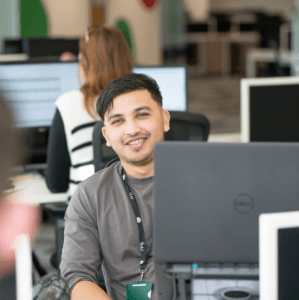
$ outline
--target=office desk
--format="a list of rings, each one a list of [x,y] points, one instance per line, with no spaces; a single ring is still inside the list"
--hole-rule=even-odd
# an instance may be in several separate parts
[[[11,179],[15,187],[12,191],[18,191],[21,196],[23,192],[27,194],[26,195],[30,194],[30,203],[37,205],[51,203],[59,203],[68,201],[69,193],[54,193],[56,194],[50,192],[46,185],[45,179],[39,174],[31,173],[28,174],[24,174],[12,177]]]
[[[259,45],[260,35],[256,32],[246,32],[232,31],[227,33],[210,32],[206,33],[200,32],[193,32],[187,34],[187,42],[203,46],[201,51],[200,49],[196,55],[199,57],[199,63],[195,66],[189,66],[188,69],[190,69],[191,73],[201,74],[210,73],[220,73],[224,75],[230,74],[232,65],[231,62],[232,55],[231,44],[239,44],[243,46]]]
[[[234,133],[230,133],[224,134],[226,133],[220,134],[210,134],[208,138],[208,142],[217,143],[237,143],[241,142],[240,137],[240,133],[238,132]]]
[[[266,49],[262,48],[260,49],[253,49],[249,50],[246,56],[246,77],[251,78],[257,77],[256,63],[259,62],[274,63],[278,60],[280,64],[285,66],[289,66],[291,62],[291,52],[288,50],[283,50],[278,53],[271,49]]]

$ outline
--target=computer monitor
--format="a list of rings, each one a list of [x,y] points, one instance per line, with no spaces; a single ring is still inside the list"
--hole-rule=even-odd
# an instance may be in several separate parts
[[[252,266],[257,265],[259,261],[258,236],[258,218],[261,213],[283,212],[299,210],[299,154],[299,143],[250,143],[226,144],[198,142],[162,142],[155,145],[154,208],[153,247],[154,257],[158,262],[168,264],[221,264],[230,265],[228,274],[232,272],[235,266],[247,265]]]
[[[24,164],[28,169],[44,169],[46,161],[46,154],[49,130],[53,119],[56,108],[54,102],[60,95],[70,90],[77,89],[80,85],[78,71],[78,62],[35,62],[25,61],[23,62],[13,62],[0,64],[0,94],[2,94],[10,106],[14,115],[15,122],[15,126],[21,130],[25,140],[27,152]]]
[[[299,142],[299,103],[298,99],[299,91],[299,77],[278,77],[276,78],[268,78],[246,79],[241,79],[241,142]]]
[[[259,227],[260,267],[260,300],[274,300],[295,299],[299,293],[299,258],[298,254],[299,250],[299,211],[295,212],[274,213],[266,214],[261,214],[259,221]]]
[[[174,111],[188,111],[187,92],[187,71],[185,66],[160,66],[156,67],[135,67],[132,72],[145,74],[156,80],[160,88],[163,100],[163,108],[167,110]]]
[[[66,92],[80,87],[77,62],[39,62],[37,63],[26,61],[25,62],[9,63],[0,64],[0,92],[12,107],[16,122],[16,126],[22,128],[43,127],[47,127],[51,126],[55,111],[55,107],[54,102],[60,95]]]
[[[41,57],[50,56],[59,57],[62,53],[67,52],[71,52],[75,55],[78,55],[79,51],[79,39],[55,38],[57,39],[51,38],[22,38],[22,44],[23,52],[27,54],[30,57]]]
[[[5,39],[3,45],[3,53],[6,54],[10,54],[23,53],[22,40],[23,39]]]

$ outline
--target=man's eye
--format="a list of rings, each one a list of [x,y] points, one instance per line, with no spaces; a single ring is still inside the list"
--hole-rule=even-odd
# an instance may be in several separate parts
[[[118,120],[114,120],[112,123],[112,125],[118,124],[123,120],[119,119]]]
[[[140,113],[138,116],[141,117],[150,115],[147,113]]]

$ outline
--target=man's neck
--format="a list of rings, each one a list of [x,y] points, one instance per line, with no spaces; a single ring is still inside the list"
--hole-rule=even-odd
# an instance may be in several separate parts
[[[126,174],[135,178],[145,178],[150,177],[154,175],[154,162],[152,162],[146,165],[141,166],[135,165],[133,165],[124,161],[121,161],[122,165],[126,172]]]

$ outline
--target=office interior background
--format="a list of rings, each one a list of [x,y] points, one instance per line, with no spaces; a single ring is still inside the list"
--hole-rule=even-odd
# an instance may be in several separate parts
[[[202,113],[208,117],[211,123],[211,133],[238,133],[240,129],[240,79],[246,77],[264,77],[290,75],[291,27],[291,19],[295,14],[295,0],[280,1],[276,0],[249,1],[241,0],[198,0],[182,0],[146,1],[139,0],[121,1],[88,0],[64,1],[53,0],[33,1],[12,0],[1,2],[0,21],[0,49],[4,54],[20,51],[11,47],[5,47],[5,40],[9,40],[34,37],[56,39],[60,38],[75,39],[83,36],[86,26],[106,24],[114,25],[121,20],[126,22],[131,34],[136,65],[148,66],[186,64],[188,71],[188,111]],[[278,51],[284,59],[278,69],[275,55]]]
[[[239,141],[241,125],[240,98],[241,78],[293,76],[291,54],[298,51],[295,46],[296,39],[297,11],[299,4],[296,0],[163,0],[158,1],[126,0],[3,0],[0,5],[0,61],[24,59],[35,59],[17,42],[33,39],[78,39],[84,35],[84,29],[89,26],[106,24],[111,25],[124,24],[125,29],[129,34],[132,52],[136,66],[186,65],[187,69],[187,87],[188,111],[205,115],[210,120],[210,141],[216,140],[220,137],[231,136],[235,141]],[[48,272],[58,272],[51,261],[52,255],[55,251],[55,235],[54,222],[48,214],[46,220],[40,228],[33,246],[42,265]],[[43,57],[53,61],[53,57]]]

